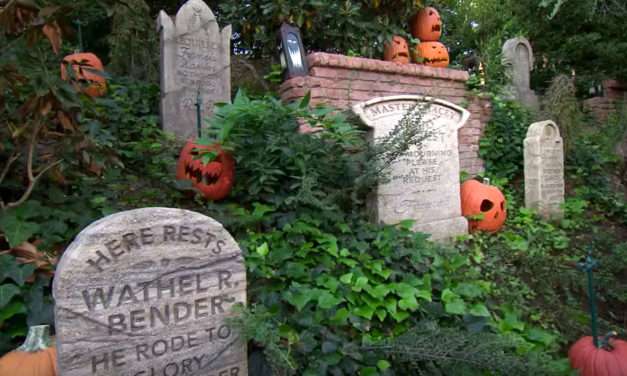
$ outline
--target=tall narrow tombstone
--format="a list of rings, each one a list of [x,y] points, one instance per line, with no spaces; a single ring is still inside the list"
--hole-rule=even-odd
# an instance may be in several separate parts
[[[538,98],[534,91],[530,89],[530,73],[533,69],[534,61],[533,52],[530,44],[528,40],[521,37],[506,40],[502,48],[502,63],[505,68],[505,73],[509,80],[506,91],[511,97],[516,99],[532,110],[537,110],[539,106]]]
[[[469,112],[451,103],[442,100],[412,95],[402,95],[376,98],[353,106],[353,110],[370,128],[370,136],[374,142],[390,133],[403,116],[418,103],[428,103],[423,119],[434,135],[427,140],[420,149],[413,147],[403,156],[391,165],[390,181],[377,186],[370,203],[374,218],[378,222],[393,224],[406,219],[415,219],[415,230],[431,234],[433,239],[440,240],[467,233],[468,229],[467,221],[461,214],[458,139],[458,129],[463,126],[469,117]]]
[[[246,302],[246,271],[239,246],[219,222],[201,214],[181,209],[161,208],[144,208],[114,214],[93,223],[82,231],[64,253],[57,268],[53,286],[59,371],[62,376],[150,376],[183,375],[195,376],[216,375],[247,376],[246,344],[224,319],[232,315],[233,304]]]
[[[565,186],[564,181],[564,159],[563,142],[557,125],[552,121],[543,121],[532,124],[529,128],[524,143],[525,203],[526,207],[536,209],[543,217],[553,219],[561,218],[563,214],[561,206],[564,201]]]
[[[161,95],[160,107],[162,128],[175,134],[178,138],[185,139],[196,136],[196,102],[199,93],[203,104],[202,114],[208,118],[214,111],[214,104],[218,102],[230,102],[231,89],[230,78],[230,49],[231,25],[224,27],[221,31],[213,13],[203,0],[188,0],[180,8],[174,20],[163,11],[159,13],[157,23],[160,34],[160,73]]]

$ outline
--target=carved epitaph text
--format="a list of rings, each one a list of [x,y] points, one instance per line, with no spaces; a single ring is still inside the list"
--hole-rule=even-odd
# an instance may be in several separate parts
[[[535,209],[545,218],[559,218],[563,215],[561,206],[564,201],[564,161],[563,142],[557,125],[551,121],[533,123],[529,128],[524,143],[525,202],[526,207]]]
[[[247,376],[246,345],[225,319],[231,315],[233,305],[246,302],[246,273],[240,249],[222,225],[209,217],[188,210],[163,208],[145,208],[114,214],[92,224],[82,231],[61,257],[54,280],[55,316],[59,369],[62,376],[168,376],[177,375],[204,376],[208,375]]]
[[[423,118],[432,135],[420,149],[414,147],[392,164],[389,181],[379,185],[372,196],[370,203],[376,222],[393,224],[405,219],[415,219],[415,230],[431,234],[433,239],[445,239],[467,232],[467,220],[461,216],[458,141],[458,129],[465,123],[469,116],[467,111],[451,103],[441,100],[417,96],[409,95],[376,98],[356,105],[352,108],[370,128],[371,138],[375,141],[389,134],[403,116],[418,103],[427,103]]]
[[[159,14],[157,22],[160,35],[161,119],[163,128],[167,131],[173,132],[178,138],[185,139],[196,135],[196,101],[199,93],[203,104],[202,113],[205,118],[214,112],[214,104],[218,102],[230,102],[230,49],[231,25],[227,26],[220,31],[218,24],[210,8],[201,0],[188,0],[179,10],[174,20],[163,11]]]

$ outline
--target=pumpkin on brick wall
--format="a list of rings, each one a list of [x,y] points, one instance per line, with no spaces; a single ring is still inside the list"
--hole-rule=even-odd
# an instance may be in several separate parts
[[[410,61],[409,53],[409,49],[407,41],[403,38],[399,36],[394,36],[391,41],[385,43],[384,48],[384,60],[389,61],[395,62],[401,64],[408,64]]]
[[[417,63],[421,63],[428,66],[437,67],[448,67],[449,63],[449,56],[448,51],[445,45],[439,42],[421,42],[416,48],[416,52],[415,57]]]
[[[426,41],[437,41],[440,39],[442,31],[442,25],[441,18],[438,11],[434,8],[430,7],[426,7],[415,14],[410,23],[411,33],[414,37],[419,38],[421,42]]]
[[[461,186],[461,195],[462,215],[469,219],[470,229],[491,232],[495,232],[501,229],[507,217],[506,204],[505,198],[501,191],[496,187],[489,185],[487,179],[482,183],[476,180],[472,179],[464,182]]]
[[[211,200],[220,200],[226,198],[233,187],[235,171],[235,161],[231,154],[223,150],[218,144],[208,145],[202,145],[189,140],[185,145],[181,152],[177,163],[176,176],[177,180],[188,180],[192,182],[192,186],[201,192],[206,199]],[[205,164],[200,156],[201,152],[212,152],[216,154],[215,158],[211,161]]]

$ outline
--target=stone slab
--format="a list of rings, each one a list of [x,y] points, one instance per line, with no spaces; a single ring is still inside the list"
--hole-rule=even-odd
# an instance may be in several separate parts
[[[389,134],[407,112],[419,103],[424,104],[426,109],[423,119],[433,134],[420,148],[414,146],[390,166],[390,180],[377,186],[369,202],[374,221],[394,224],[406,219],[415,219],[415,229],[431,233],[433,239],[440,240],[467,233],[467,220],[461,216],[458,137],[458,131],[468,119],[470,115],[468,111],[447,101],[433,98],[413,95],[402,95],[376,98],[353,106],[353,110],[370,128],[370,136],[373,142]]]
[[[533,123],[529,128],[524,143],[525,204],[527,208],[538,210],[539,214],[548,219],[560,219],[563,215],[562,205],[564,201],[565,190],[564,173],[564,146],[558,127],[552,120]]]
[[[56,271],[53,288],[59,372],[64,376],[199,376],[216,375],[247,376],[246,345],[225,320],[232,315],[233,304],[246,303],[246,272],[240,248],[223,226],[211,218],[191,211],[167,208],[143,208],[114,214],[93,223],[83,230],[63,254]]]

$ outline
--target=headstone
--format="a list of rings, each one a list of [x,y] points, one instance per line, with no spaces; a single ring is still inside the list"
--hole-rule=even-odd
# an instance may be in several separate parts
[[[161,99],[160,104],[161,120],[163,129],[173,133],[180,139],[195,137],[197,133],[195,104],[199,94],[203,103],[202,113],[204,117],[209,117],[214,111],[214,104],[218,102],[230,102],[231,91],[230,76],[230,51],[231,25],[224,27],[221,31],[213,13],[203,0],[188,0],[180,8],[174,20],[163,11],[159,13],[157,21],[160,38],[160,67]]]
[[[532,124],[529,128],[524,143],[525,203],[526,207],[536,209],[544,218],[555,219],[561,218],[563,214],[561,206],[564,201],[565,186],[564,181],[564,159],[563,142],[557,125],[552,121],[543,121]]]
[[[463,126],[469,117],[469,112],[451,103],[442,100],[412,95],[402,95],[376,98],[353,106],[353,110],[370,128],[371,139],[375,141],[389,134],[407,112],[419,103],[426,104],[426,111],[423,115],[423,120],[433,135],[418,149],[415,145],[390,166],[390,179],[377,187],[369,203],[375,220],[379,222],[394,224],[406,219],[415,219],[415,230],[431,234],[433,239],[441,240],[468,233],[468,221],[461,215],[460,194],[460,176],[458,142],[458,129]]]
[[[57,268],[53,286],[58,364],[61,376],[157,376],[186,375],[195,376],[216,375],[247,376],[246,344],[226,320],[232,313],[233,305],[246,302],[246,275],[244,263],[239,247],[222,225],[209,217],[188,210],[165,208],[143,208],[114,214],[93,223],[82,231],[64,253]]]
[[[532,110],[538,110],[539,106],[539,101],[537,96],[534,91],[530,89],[530,72],[533,70],[534,60],[532,49],[528,40],[521,37],[517,37],[506,41],[503,46],[502,51],[502,63],[505,68],[505,72],[509,82],[505,89],[506,93],[513,99],[516,99]]]

